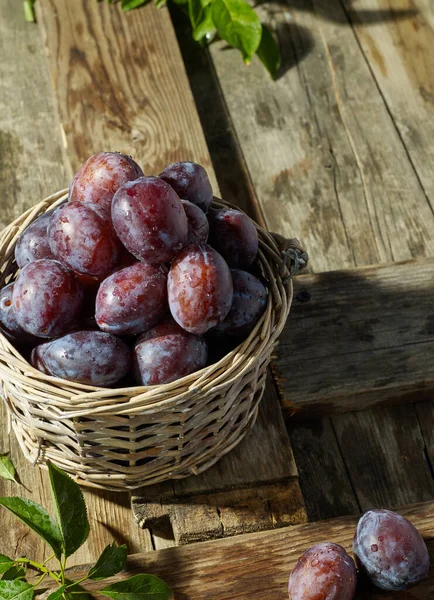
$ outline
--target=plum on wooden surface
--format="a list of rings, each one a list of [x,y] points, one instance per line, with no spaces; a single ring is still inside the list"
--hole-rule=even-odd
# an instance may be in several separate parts
[[[198,206],[205,212],[207,212],[213,200],[213,191],[207,174],[204,168],[200,165],[196,163],[187,161],[174,163],[165,168],[160,174],[159,177],[171,185],[180,198],[187,200]]]
[[[136,342],[133,355],[136,377],[139,384],[146,385],[154,385],[168,383],[194,372],[204,367],[207,361],[207,344],[202,337],[186,332],[172,319],[166,319],[141,336]]]
[[[357,582],[357,571],[353,560],[340,545],[328,542],[324,542],[316,545],[307,550],[298,560],[290,576],[288,589],[290,600],[352,600],[355,594]]]
[[[50,211],[41,215],[27,227],[25,231],[20,236],[17,241],[15,249],[15,259],[20,269],[30,262],[44,258],[55,258],[50,246],[48,236],[48,227],[54,211]]]
[[[120,335],[135,335],[145,331],[162,319],[168,309],[167,292],[167,269],[164,265],[156,266],[139,262],[114,273],[104,280],[99,288],[96,299],[96,320],[99,327],[104,331]]]
[[[77,318],[82,305],[83,291],[81,286],[73,273],[57,260],[41,259],[25,265],[14,285],[13,294],[13,304],[18,324],[27,332],[39,337],[48,338],[54,337],[62,334],[69,330]]]
[[[16,317],[12,299],[14,287],[14,283],[10,283],[0,290],[0,331],[13,343],[33,345],[41,342],[41,339],[34,336],[24,330],[19,324]]]
[[[109,210],[114,195],[119,188],[128,181],[131,181],[143,176],[143,172],[139,165],[129,156],[115,152],[101,152],[90,157],[80,168],[75,175],[71,183],[69,190],[69,200],[73,201],[88,202],[98,204]]]
[[[181,200],[184,209],[188,220],[188,233],[187,244],[196,243],[207,243],[209,232],[209,225],[208,220],[204,212],[197,206],[186,200]]]
[[[207,245],[193,244],[185,248],[176,256],[171,265],[168,278],[168,288],[169,306],[173,317],[182,328],[191,333],[202,334],[223,321],[226,317],[231,307],[233,296],[233,286],[231,274],[229,268],[224,260],[214,249]]]
[[[359,520],[353,544],[353,550],[360,568],[374,585],[385,590],[403,590],[427,577],[430,565],[430,560],[426,545],[420,533],[409,521],[397,513],[387,510],[371,510],[364,514]]]
[[[31,361],[34,367],[49,375],[89,385],[106,387],[114,384],[127,374],[131,365],[131,352],[127,345],[113,335],[99,331],[77,331],[40,345],[32,350]]]
[[[155,177],[141,177],[135,181],[127,183],[118,190],[113,200],[111,212],[114,227],[119,238],[130,253],[140,260],[154,264],[168,263],[186,243],[188,234],[188,223],[186,215],[179,198],[172,188],[164,181]]]
[[[108,211],[95,204],[76,202],[69,202],[60,207],[53,215],[48,230],[51,249],[57,258],[67,265],[68,267],[81,275],[101,279],[108,275],[115,268],[119,261],[122,249],[121,245],[115,234]]]
[[[222,338],[226,336],[240,340],[248,337],[251,332],[262,315],[266,307],[268,294],[264,285],[253,275],[244,271],[236,269],[231,269],[231,273],[233,282],[233,301],[229,312],[224,321],[209,331],[209,334],[215,336]]]
[[[244,213],[240,211],[232,209],[222,209],[218,210],[212,209],[208,214],[210,228],[209,233],[209,242],[225,259],[231,268],[245,269],[251,266],[257,256],[258,250],[258,236],[256,228],[252,220]]]

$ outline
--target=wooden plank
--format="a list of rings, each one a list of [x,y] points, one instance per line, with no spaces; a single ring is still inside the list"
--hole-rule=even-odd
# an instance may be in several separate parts
[[[81,1],[73,6],[67,1],[41,0],[41,20],[51,73],[70,160],[75,165],[98,149],[121,150],[133,155],[148,173],[157,173],[172,160],[194,159],[206,167],[218,192],[207,148],[169,16],[166,8],[159,10],[152,5],[130,14],[123,14],[119,6]],[[266,478],[268,483],[278,479],[295,477],[296,471],[285,427],[278,409],[273,412],[272,422],[265,423],[269,434],[271,427],[276,437],[263,437],[263,460],[252,461],[250,457],[257,457],[255,436],[245,442],[243,454],[229,455],[225,461],[226,471],[215,471],[225,491],[234,486],[238,471],[247,473],[247,482],[242,478],[242,488]],[[165,544],[161,540],[172,537],[171,530],[167,531],[167,516],[173,516],[174,540],[188,539],[188,527],[192,527],[195,508],[193,502],[191,518],[175,518],[178,508],[172,509],[173,484],[169,482],[165,488],[167,498],[158,512],[158,521],[164,521],[163,531],[155,529],[157,545]],[[287,518],[293,521],[295,513],[304,519],[302,500],[291,481],[288,493],[292,499],[293,513]],[[195,493],[212,491],[206,475],[195,479]],[[134,510],[139,506],[148,516],[147,523],[153,523],[153,529],[159,527],[143,499],[134,501]],[[161,496],[159,485],[154,492],[143,491],[146,500]],[[277,453],[274,439],[282,443],[286,450]],[[274,394],[274,406],[279,407],[274,388],[269,387],[269,395]],[[273,496],[281,499],[283,512],[288,502],[282,495]],[[275,470],[263,466],[276,462]],[[268,513],[264,518],[268,524],[270,517]],[[143,524],[143,518],[138,514],[139,521]]]
[[[360,509],[356,496],[352,487],[331,420],[326,418],[302,422],[288,419],[288,428],[293,448],[296,463],[299,470],[300,485],[306,505],[306,510],[309,521],[317,521],[345,515],[358,513]]]
[[[61,122],[65,137],[68,156],[75,170],[89,155],[102,150],[119,151],[131,154],[147,174],[157,174],[171,162],[179,160],[195,160],[209,170],[214,188],[218,189],[197,113],[167,9],[158,10],[154,5],[126,14],[121,11],[120,5],[110,6],[105,2],[41,0],[39,16]]]
[[[304,11],[281,6],[273,10],[272,20],[278,29],[286,72],[273,86],[258,61],[245,69],[235,52],[222,51],[223,44],[213,44],[210,51],[258,199],[270,230],[299,236],[311,256],[311,269],[318,271],[413,258],[434,253],[434,214],[402,142],[339,0],[306,2]]]
[[[22,4],[12,0],[6,0],[0,3],[0,181],[2,192],[0,223],[5,224],[33,204],[66,185],[71,175],[71,168],[64,155],[59,123],[54,106],[43,48],[37,26],[26,23],[23,17]],[[92,534],[88,541],[70,560],[71,564],[96,561],[103,548],[114,539],[127,543],[130,552],[151,549],[152,545],[149,532],[140,530],[132,521],[128,496],[84,491],[91,522]],[[26,461],[9,431],[5,408],[0,404],[0,454],[9,453],[17,469],[22,486],[18,486],[0,479],[0,495],[24,495],[51,508],[51,498],[46,474]],[[2,532],[0,543],[0,553],[17,556],[25,556],[42,561],[48,554],[45,544],[4,509],[1,514]]]
[[[199,476],[143,488],[132,494],[133,509],[137,520],[142,527],[149,527],[157,531],[162,521],[167,534],[167,518],[171,524],[174,544],[182,544],[275,527],[279,527],[307,520],[297,479],[297,472],[291,447],[282,417],[279,400],[270,381],[260,406],[258,420],[252,432],[230,453],[225,456],[213,467]]]
[[[432,142],[434,134],[434,19],[431,2],[424,0],[398,0],[392,4],[386,0],[355,0],[348,12],[348,17],[353,26],[361,47],[383,96],[427,196],[433,205],[434,183],[431,166],[434,160],[434,147]],[[388,19],[378,19],[373,27],[368,26],[372,15],[390,12]]]
[[[61,141],[59,123],[56,117],[53,99],[50,88],[49,76],[37,27],[25,22],[21,5],[14,0],[3,0],[0,6],[0,186],[2,190],[0,228],[4,227],[30,206],[59,189],[65,187],[71,175],[70,168],[65,158]]]
[[[414,406],[399,406],[387,409],[379,408],[360,413],[349,413],[333,421],[340,448],[345,448],[344,458],[356,496],[362,510],[370,508],[396,505],[400,506],[434,499],[434,483],[431,470],[425,455],[425,443]]]
[[[417,261],[301,276],[295,281],[295,301],[286,327],[281,337],[272,366],[282,399],[288,411],[304,416],[316,416],[364,409],[382,403],[396,403],[433,398],[434,391],[434,315],[432,303],[434,292],[434,258]]]
[[[161,577],[173,588],[175,599],[190,600],[249,600],[256,598],[263,600],[287,600],[287,584],[290,573],[300,555],[309,547],[321,541],[332,541],[340,544],[350,553],[358,517],[346,517],[337,519],[265,532],[244,535],[229,539],[197,544],[129,557],[127,572],[106,582],[110,583],[145,570]],[[376,598],[383,600],[432,600],[434,596],[434,536],[433,503],[426,503],[403,509],[398,511],[417,527],[426,540],[432,564],[428,579],[418,584],[406,592],[387,592],[369,587],[360,586],[354,600],[369,600]],[[87,571],[83,568],[74,570],[74,578]],[[100,585],[94,583],[88,588],[95,593]]]

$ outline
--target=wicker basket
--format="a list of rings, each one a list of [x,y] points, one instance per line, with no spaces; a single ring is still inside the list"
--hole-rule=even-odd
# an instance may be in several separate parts
[[[268,233],[258,226],[260,245],[258,260],[263,274],[269,283],[269,296],[266,311],[248,339],[218,362],[186,377],[165,385],[116,389],[100,388],[77,384],[45,375],[32,367],[4,336],[0,334],[0,374],[3,395],[14,432],[26,458],[34,464],[52,461],[76,477],[79,483],[104,489],[123,490],[202,473],[238,444],[254,423],[265,384],[267,366],[272,352],[289,312],[292,295],[291,276],[306,264],[307,258],[295,240],[288,241]],[[67,196],[65,189],[31,208],[0,233],[0,288],[18,275],[13,252],[17,238],[38,215],[64,202]],[[214,206],[218,208],[231,205],[216,199]]]

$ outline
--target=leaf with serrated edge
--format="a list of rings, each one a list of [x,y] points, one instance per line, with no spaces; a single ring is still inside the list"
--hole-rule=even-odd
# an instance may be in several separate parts
[[[60,600],[62,597],[66,586],[62,586],[50,594],[46,600]]]
[[[26,577],[26,573],[25,569],[21,566],[14,565],[6,571],[3,575],[1,579],[4,580],[12,580],[25,579]]]
[[[261,41],[262,27],[258,16],[250,5],[244,0],[214,0],[212,4],[212,16],[214,24],[220,37],[234,47],[239,49],[242,54],[244,62],[249,63],[257,50]]]
[[[0,600],[32,600],[34,593],[34,589],[31,585],[26,582],[18,580],[0,580]]]
[[[64,555],[68,557],[76,551],[86,540],[89,534],[90,528],[87,516],[86,506],[82,492],[78,484],[68,475],[58,467],[51,463],[48,463],[48,468],[53,499],[63,540],[62,541],[62,550]]]
[[[114,542],[112,545],[108,545],[103,551],[94,567],[89,571],[88,578],[94,580],[100,580],[114,575],[122,571],[125,565],[127,557],[127,549],[126,545],[116,546]]]
[[[279,47],[272,34],[268,28],[264,25],[262,25],[262,31],[261,42],[257,50],[257,54],[263,64],[273,79],[276,77],[280,67],[280,52]]]
[[[14,564],[14,560],[4,555],[0,554],[0,574],[5,572],[11,568]]]
[[[13,464],[9,457],[1,454],[0,459],[0,477],[13,482],[18,483],[15,476],[16,472]]]
[[[168,600],[172,594],[172,590],[162,580],[157,577],[152,575],[141,574],[132,577],[126,580],[121,581],[107,587],[100,591],[100,594],[110,597],[113,600]]]
[[[18,497],[4,497],[0,499],[0,504],[9,510],[35,532],[51,547],[57,558],[59,558],[61,554],[62,537],[59,528],[55,522],[45,509],[40,505],[30,500]]]

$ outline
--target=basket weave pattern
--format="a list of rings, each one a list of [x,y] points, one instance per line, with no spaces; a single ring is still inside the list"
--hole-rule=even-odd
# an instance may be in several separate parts
[[[100,388],[75,383],[48,376],[33,368],[4,336],[0,333],[0,376],[3,396],[14,432],[27,459],[35,463],[43,464],[50,460],[75,476],[80,483],[100,488],[117,490],[128,489],[203,472],[238,444],[254,423],[265,384],[267,366],[277,339],[288,316],[292,295],[291,275],[305,256],[299,251],[295,242],[277,238],[257,226],[260,243],[258,259],[264,277],[268,280],[269,294],[266,311],[248,339],[218,362],[186,377],[165,385],[116,389]],[[13,280],[18,271],[14,258],[14,249],[18,237],[38,215],[66,201],[67,193],[63,190],[41,202],[22,215],[0,233],[0,287]],[[212,206],[219,208],[232,206],[217,199]],[[286,241],[286,248],[280,247]]]

